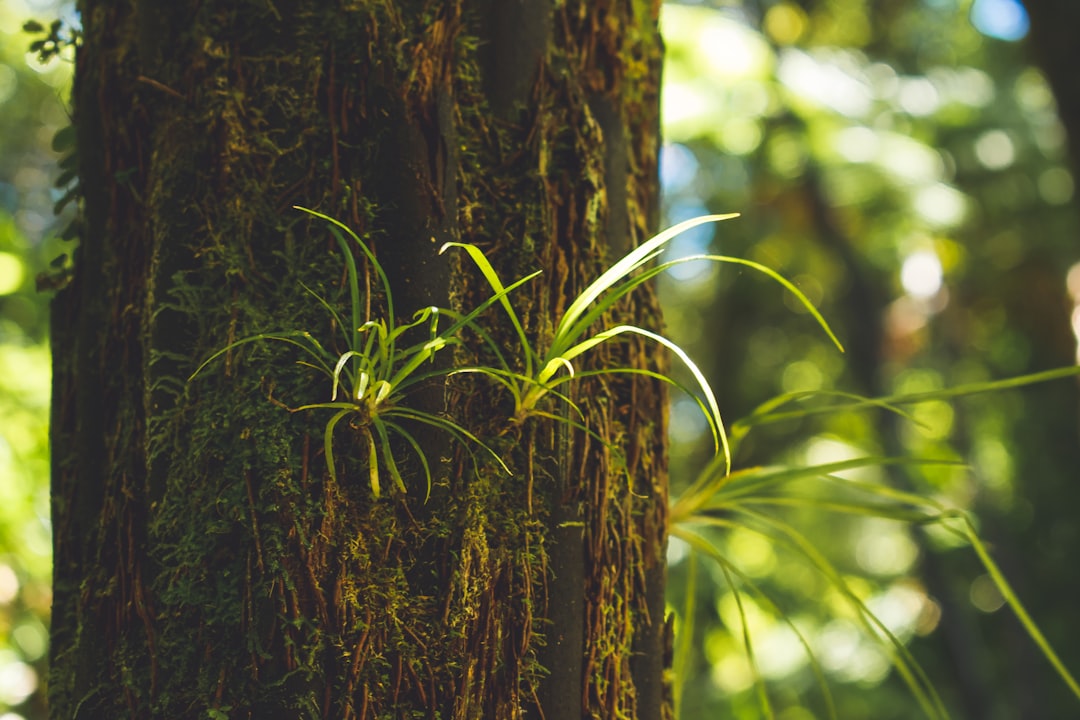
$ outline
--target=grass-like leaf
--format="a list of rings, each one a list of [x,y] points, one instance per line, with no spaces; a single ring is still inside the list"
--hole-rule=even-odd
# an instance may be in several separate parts
[[[717,563],[734,594],[739,591],[731,582],[733,577],[752,590],[757,598],[770,610],[775,617],[779,618],[792,630],[805,652],[825,704],[828,717],[837,720],[836,706],[823,669],[805,635],[795,624],[755,582],[728,559],[718,545],[702,535],[690,529],[684,524],[672,526],[671,534],[685,542],[693,549]],[[676,690],[682,681],[679,674],[685,674],[689,662],[688,657],[679,658],[680,654],[689,655],[689,642],[676,637],[676,662],[672,664],[676,678]],[[688,558],[691,579],[687,581],[687,588],[696,586],[696,564],[694,554]],[[713,518],[713,524],[735,529],[737,523]],[[685,613],[691,618],[694,609],[692,599],[688,597]],[[684,626],[692,628],[692,620],[684,620]],[[688,635],[693,631],[687,630]]]
[[[971,383],[936,390],[913,393],[907,393],[875,398],[869,398],[843,393],[815,393],[791,398],[776,404],[772,401],[760,407],[749,416],[737,422],[740,437],[750,428],[766,424],[850,411],[881,408],[907,416],[899,410],[902,406],[931,401],[946,401],[978,394],[998,392],[1080,375],[1080,366],[1071,366],[999,380]],[[812,397],[830,397],[843,399],[848,401],[821,406],[785,411],[775,409],[790,401],[807,399]]]
[[[890,465],[954,465],[952,461],[874,456],[805,467],[756,467],[723,475],[713,462],[711,474],[707,470],[671,507],[672,535],[688,541],[694,549],[720,561],[721,549],[688,529],[696,524],[723,529],[746,528],[769,538],[774,545],[787,546],[820,572],[849,603],[869,633],[885,641],[895,667],[928,718],[944,718],[949,716],[934,686],[903,645],[849,587],[843,577],[812,540],[775,513],[781,509],[798,508],[921,525],[938,524],[970,544],[984,568],[1037,647],[1079,701],[1080,686],[1061,661],[999,569],[976,532],[969,515],[959,510],[947,508],[932,498],[880,484],[842,477],[836,473],[859,468]],[[824,493],[806,494],[796,492],[795,488],[810,483],[845,488],[868,498],[838,496],[826,487]]]
[[[340,341],[346,348],[340,353],[330,350],[337,342],[321,343],[307,331],[299,330],[255,334],[231,343],[216,352],[199,365],[188,380],[192,380],[217,358],[243,345],[266,340],[288,343],[305,351],[300,364],[323,373],[330,380],[330,401],[303,403],[293,411],[333,411],[324,428],[324,452],[331,481],[338,482],[338,473],[333,450],[335,428],[348,417],[367,449],[369,483],[374,497],[382,495],[381,471],[387,473],[398,491],[405,492],[405,483],[392,449],[392,435],[403,439],[419,457],[429,496],[432,479],[431,464],[413,435],[393,418],[424,424],[449,433],[456,441],[483,449],[508,473],[508,467],[489,446],[456,422],[436,415],[412,410],[403,405],[408,391],[419,383],[451,375],[453,368],[433,365],[436,353],[459,342],[466,329],[477,330],[476,318],[498,301],[510,307],[505,295],[534,277],[535,273],[505,287],[500,284],[493,296],[465,315],[431,306],[416,311],[408,322],[398,324],[389,279],[373,251],[350,228],[334,218],[307,208],[296,208],[327,223],[344,260],[349,302],[348,325],[336,307],[305,284],[301,287],[323,307],[344,336]],[[359,250],[377,275],[386,311],[385,317],[367,317],[360,293],[360,281],[353,249]],[[405,340],[422,332],[425,339],[409,343]]]

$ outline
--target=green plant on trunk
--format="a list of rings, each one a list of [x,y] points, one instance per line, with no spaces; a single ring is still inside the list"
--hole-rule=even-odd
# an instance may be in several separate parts
[[[302,286],[330,315],[336,328],[343,329],[345,351],[338,354],[305,330],[295,330],[255,334],[230,343],[207,358],[188,379],[193,379],[215,359],[246,343],[268,340],[290,343],[307,353],[300,363],[326,375],[331,381],[330,400],[300,405],[292,411],[334,410],[324,430],[324,450],[331,478],[337,480],[332,441],[336,426],[347,417],[367,447],[370,485],[376,498],[381,494],[380,469],[387,471],[400,492],[406,488],[391,447],[391,434],[404,438],[420,460],[429,491],[431,482],[430,464],[418,441],[401,423],[416,422],[439,428],[466,446],[480,447],[509,473],[504,462],[486,443],[452,419],[413,408],[403,401],[408,391],[433,378],[474,372],[493,379],[509,390],[515,403],[512,421],[517,424],[534,415],[568,422],[589,434],[594,434],[584,421],[576,423],[545,410],[540,402],[550,394],[582,413],[558,387],[577,377],[616,372],[644,374],[683,389],[697,402],[709,423],[716,451],[730,470],[730,446],[715,396],[705,377],[683,349],[664,336],[643,327],[621,324],[590,334],[605,312],[642,284],[680,263],[702,260],[747,266],[772,278],[794,294],[842,350],[839,342],[818,311],[793,284],[769,268],[746,259],[717,255],[692,255],[647,267],[676,236],[699,225],[730,219],[737,214],[701,216],[668,228],[629,252],[591,283],[572,302],[561,317],[546,351],[541,354],[530,342],[511,300],[512,291],[540,274],[539,270],[504,286],[487,257],[473,244],[453,242],[445,244],[439,252],[455,247],[464,250],[480,270],[494,294],[466,314],[431,306],[415,312],[410,322],[398,325],[389,280],[373,252],[343,223],[313,210],[296,208],[327,222],[345,260],[351,312],[347,322],[325,298],[306,286]],[[576,373],[573,362],[588,350],[626,334],[642,336],[670,350],[690,370],[699,392],[692,391],[670,376],[646,369],[618,367]],[[441,349],[461,343],[464,332],[473,332],[492,351],[498,366],[444,367],[430,363]],[[374,269],[385,298],[386,317],[365,319],[352,247],[358,247]],[[502,306],[518,337],[517,357],[509,357],[478,320],[495,302]],[[406,343],[404,337],[425,331],[423,340]]]
[[[418,441],[402,423],[421,423],[444,431],[467,447],[481,447],[506,473],[510,471],[497,453],[467,429],[450,418],[413,408],[403,401],[408,392],[427,380],[448,375],[452,370],[433,364],[435,354],[447,347],[459,343],[462,329],[471,325],[482,312],[517,287],[531,279],[535,274],[525,277],[505,288],[465,315],[431,306],[415,311],[410,322],[398,325],[388,277],[371,249],[346,225],[322,213],[300,207],[296,208],[327,222],[345,261],[351,313],[347,320],[324,298],[304,284],[304,288],[330,315],[336,328],[341,329],[346,350],[337,354],[307,331],[297,330],[254,334],[236,341],[213,353],[190,375],[189,382],[218,357],[244,344],[267,340],[289,343],[303,350],[306,356],[298,363],[324,373],[331,382],[330,400],[289,408],[293,411],[333,410],[324,430],[324,451],[330,476],[337,479],[332,440],[336,426],[348,417],[352,428],[359,432],[368,452],[369,481],[374,497],[381,496],[380,472],[386,469],[399,492],[407,491],[392,450],[391,435],[403,438],[419,458],[429,493],[432,480],[430,463]],[[376,273],[385,298],[385,318],[365,318],[359,291],[359,275],[350,242],[360,249]],[[414,336],[422,332],[424,340],[407,342],[407,335]]]
[[[754,467],[732,471],[732,451],[754,426],[826,413],[876,407],[913,419],[900,408],[906,405],[1016,387],[1077,374],[1079,367],[931,392],[871,399],[843,392],[787,394],[769,401],[726,431],[715,396],[704,375],[681,347],[658,332],[634,325],[617,325],[593,331],[605,313],[637,287],[680,263],[702,260],[744,266],[765,274],[793,293],[838,347],[843,347],[821,314],[792,283],[768,267],[740,258],[706,253],[650,265],[676,236],[700,225],[733,218],[734,214],[701,216],[672,226],[630,251],[583,290],[566,309],[542,353],[530,340],[511,300],[513,291],[540,274],[539,270],[504,286],[489,259],[475,245],[450,241],[439,250],[464,249],[494,294],[466,313],[430,306],[414,312],[409,322],[398,325],[389,280],[373,252],[347,225],[317,211],[297,208],[327,222],[345,260],[350,303],[347,321],[322,295],[302,286],[327,312],[343,336],[345,350],[337,353],[303,330],[254,334],[231,343],[208,357],[189,377],[193,379],[217,358],[244,344],[266,340],[288,343],[305,352],[299,363],[326,375],[331,385],[329,400],[304,404],[290,411],[333,410],[324,430],[324,450],[331,479],[337,481],[333,444],[335,428],[347,417],[368,448],[369,483],[375,497],[381,496],[381,472],[386,470],[400,493],[407,490],[391,446],[391,436],[402,437],[418,457],[430,492],[431,468],[422,446],[403,423],[421,423],[444,431],[472,452],[478,447],[509,474],[505,461],[485,442],[453,419],[409,407],[406,395],[424,382],[457,374],[477,374],[495,381],[514,399],[513,425],[535,416],[564,422],[597,437],[580,410],[560,387],[572,379],[607,373],[639,373],[687,391],[705,415],[713,438],[715,456],[685,492],[671,502],[670,533],[716,563],[733,592],[742,625],[743,642],[754,674],[760,706],[766,717],[774,715],[756,664],[740,584],[787,622],[805,648],[831,718],[837,715],[823,672],[806,638],[769,596],[726,556],[715,532],[741,527],[795,553],[820,573],[846,601],[867,632],[883,640],[898,671],[929,718],[946,718],[949,714],[928,677],[901,642],[867,606],[813,541],[776,511],[797,507],[925,525],[939,525],[968,542],[1034,642],[1079,699],[1080,689],[1022,605],[979,538],[968,515],[925,496],[841,477],[843,471],[874,466],[956,464],[938,460],[871,456],[819,465]],[[697,389],[689,389],[670,376],[647,369],[614,366],[579,372],[573,364],[586,351],[625,335],[639,335],[671,351],[692,374]],[[353,247],[358,247],[375,272],[385,299],[385,318],[364,317]],[[437,352],[462,342],[467,332],[481,340],[497,364],[454,367],[432,363]],[[501,347],[480,317],[498,302],[519,340],[513,356]],[[578,423],[547,410],[542,401],[549,395],[562,401],[581,417]],[[686,662],[688,647],[682,639],[676,651],[676,677]],[[831,403],[789,410],[790,405],[822,397]],[[694,592],[689,588],[683,622],[692,622]],[[825,494],[805,492],[808,485],[826,486]]]
[[[440,251],[458,247],[466,251],[499,299],[518,337],[517,363],[510,362],[505,353],[491,343],[499,367],[480,366],[460,369],[456,372],[478,373],[494,379],[511,393],[515,406],[512,420],[517,424],[532,416],[541,416],[561,420],[565,419],[542,409],[540,402],[549,394],[561,399],[581,414],[565,394],[556,389],[577,377],[608,373],[633,373],[646,375],[680,388],[692,397],[704,414],[713,437],[715,449],[730,470],[731,455],[728,438],[714,393],[704,375],[681,347],[666,337],[643,327],[621,324],[589,334],[605,313],[639,286],[676,265],[701,260],[746,266],[771,277],[795,295],[841,350],[842,346],[816,308],[793,284],[771,269],[756,262],[730,256],[703,254],[687,256],[641,269],[660,256],[666,246],[677,236],[695,227],[738,217],[737,213],[695,217],[666,229],[630,251],[585,288],[571,303],[558,322],[547,348],[542,352],[530,341],[501,281],[490,262],[477,247],[461,243],[446,243]],[[590,349],[626,334],[642,336],[662,346],[678,357],[692,375],[700,395],[668,376],[644,369],[619,367],[575,373],[574,361]]]

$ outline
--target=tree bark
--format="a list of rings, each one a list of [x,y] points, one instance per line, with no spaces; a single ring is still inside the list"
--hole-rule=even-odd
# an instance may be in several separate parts
[[[326,415],[285,409],[329,399],[330,386],[286,343],[256,342],[235,348],[189,383],[188,377],[210,353],[252,333],[303,330],[328,343],[336,330],[304,285],[347,310],[340,255],[324,224],[291,208],[299,204],[342,220],[371,246],[387,272],[399,321],[428,304],[470,310],[492,293],[471,265],[436,251],[448,239],[478,244],[508,282],[541,267],[544,274],[514,293],[532,341],[542,348],[567,303],[608,263],[644,238],[656,223],[660,43],[653,0],[465,0],[325,3],[297,0],[81,0],[85,42],[78,52],[74,93],[83,219],[74,279],[54,300],[53,505],[55,556],[50,702],[54,717],[597,718],[671,716],[664,670],[665,408],[662,387],[641,375],[585,379],[572,390],[592,435],[540,418],[511,424],[506,395],[474,375],[453,376],[407,398],[421,409],[454,418],[498,451],[513,475],[435,432],[417,432],[436,477],[429,497],[411,448],[401,449],[408,493],[372,496],[365,447],[342,422],[335,436],[336,482],[321,448]],[[594,351],[587,364],[659,368],[650,349],[631,342]],[[648,288],[613,311],[609,320],[656,327],[660,314]],[[371,318],[385,317],[386,301],[370,266],[357,254]],[[512,355],[515,333],[493,308],[493,333]],[[486,360],[479,342],[442,361],[469,364]]]

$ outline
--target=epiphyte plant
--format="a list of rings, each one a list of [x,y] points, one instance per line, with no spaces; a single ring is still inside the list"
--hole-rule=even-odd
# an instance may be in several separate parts
[[[561,399],[581,415],[581,411],[559,387],[575,378],[607,373],[639,373],[671,384],[687,392],[703,411],[713,435],[715,450],[730,471],[731,452],[716,398],[706,378],[682,348],[664,336],[640,326],[621,324],[588,334],[604,314],[637,287],[677,264],[701,259],[746,266],[768,275],[794,294],[839,347],[840,343],[815,307],[793,284],[768,267],[740,258],[718,255],[691,255],[641,269],[661,254],[668,242],[697,225],[729,219],[738,214],[701,216],[672,226],[633,249],[592,282],[571,303],[558,322],[546,351],[539,352],[529,338],[509,297],[513,291],[541,273],[536,271],[504,286],[489,260],[474,244],[449,242],[440,249],[462,248],[480,270],[494,294],[466,314],[431,306],[417,311],[408,323],[398,324],[389,280],[372,250],[346,225],[315,210],[296,208],[327,222],[345,260],[351,312],[348,323],[326,299],[304,284],[303,288],[327,311],[344,336],[345,352],[332,351],[307,331],[295,330],[254,334],[228,344],[207,358],[188,379],[193,379],[212,361],[241,345],[267,339],[300,347],[308,356],[299,363],[325,374],[331,381],[330,400],[299,405],[291,411],[334,410],[324,429],[324,453],[332,481],[338,480],[332,442],[336,426],[347,417],[368,450],[369,480],[374,497],[381,494],[380,469],[385,468],[398,490],[405,492],[405,484],[392,450],[391,435],[401,437],[419,458],[429,493],[432,480],[430,464],[420,444],[403,423],[420,423],[445,431],[467,448],[480,447],[508,473],[506,463],[483,441],[451,418],[414,408],[403,402],[406,393],[425,381],[460,373],[478,373],[495,380],[511,392],[515,405],[512,419],[516,424],[534,416],[570,421],[543,408],[540,402],[548,395]],[[626,334],[641,336],[668,349],[681,360],[693,377],[700,395],[668,376],[648,369],[616,367],[577,372],[573,362],[587,350]],[[459,343],[466,329],[473,331],[492,351],[499,366],[448,367],[431,362],[440,350]],[[365,318],[359,291],[359,275],[348,237],[359,248],[375,272],[385,300],[386,318]],[[497,302],[502,306],[519,340],[520,362],[514,364],[478,321],[480,315]],[[426,328],[426,340],[405,344],[404,334]],[[450,324],[439,328],[444,317]]]
[[[562,419],[540,408],[540,401],[549,394],[565,401],[581,415],[567,395],[557,389],[573,379],[597,374],[623,372],[642,374],[664,381],[685,391],[698,405],[705,416],[713,436],[715,452],[724,459],[725,467],[730,471],[731,453],[727,435],[715,396],[705,376],[681,347],[663,335],[635,325],[621,324],[588,334],[604,314],[639,286],[678,264],[700,260],[746,266],[771,277],[795,295],[841,350],[842,346],[817,309],[792,283],[768,267],[746,259],[722,255],[700,254],[683,257],[641,269],[658,257],[675,237],[697,226],[738,217],[738,213],[699,216],[667,228],[627,253],[590,284],[573,300],[560,319],[543,353],[530,341],[501,281],[490,262],[478,248],[469,244],[449,242],[439,252],[452,248],[464,249],[491,287],[510,320],[518,339],[521,359],[520,369],[515,369],[498,347],[489,342],[501,367],[472,367],[457,370],[486,375],[505,387],[513,398],[515,406],[513,420],[519,423],[532,415]],[[648,370],[622,367],[576,372],[574,362],[582,354],[601,344],[627,334],[641,336],[664,347],[677,357],[691,373],[700,395],[668,376]]]
[[[458,342],[463,328],[474,323],[476,316],[537,274],[529,275],[492,296],[466,315],[432,306],[416,311],[409,322],[398,325],[388,277],[372,251],[349,227],[334,219],[311,209],[295,208],[327,222],[345,260],[351,315],[346,321],[331,303],[306,285],[301,285],[330,315],[336,328],[340,329],[346,349],[337,354],[305,330],[295,330],[254,334],[226,345],[206,359],[190,376],[189,382],[216,359],[243,344],[267,340],[284,342],[302,349],[307,357],[297,362],[325,374],[331,381],[330,400],[300,405],[290,411],[334,410],[324,428],[324,452],[331,480],[338,481],[333,448],[334,430],[347,417],[368,450],[368,477],[373,496],[379,498],[382,491],[380,475],[384,468],[400,492],[406,492],[404,480],[392,449],[391,436],[400,437],[412,448],[421,465],[429,494],[432,481],[431,465],[420,443],[403,423],[421,423],[445,432],[469,449],[477,447],[488,453],[505,472],[511,472],[499,456],[473,433],[448,417],[411,407],[402,400],[419,384],[453,371],[433,363],[435,353]],[[360,295],[358,270],[348,238],[359,248],[375,272],[385,299],[385,318],[366,318]],[[405,333],[426,329],[425,339],[406,344]],[[444,317],[450,322],[444,329],[439,327]]]

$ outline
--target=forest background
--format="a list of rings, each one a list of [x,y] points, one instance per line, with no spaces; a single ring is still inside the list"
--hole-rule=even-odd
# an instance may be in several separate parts
[[[1059,59],[1017,0],[735,0],[665,5],[664,146],[661,165],[666,225],[708,212],[741,211],[741,219],[681,236],[670,250],[673,256],[709,251],[753,259],[782,272],[816,303],[848,347],[841,356],[798,304],[773,285],[727,267],[682,265],[666,273],[660,284],[670,333],[705,369],[729,421],[782,393],[836,390],[876,395],[930,391],[1077,363],[1074,306],[1080,304],[1080,239],[1066,114],[1060,115],[1051,85]],[[50,566],[48,511],[49,278],[61,279],[73,247],[60,237],[71,219],[64,180],[54,139],[66,124],[72,58],[63,55],[42,66],[28,49],[27,20],[79,22],[70,4],[41,0],[0,0],[0,720],[43,718]],[[1080,585],[1073,558],[1080,541],[1075,515],[1080,447],[1076,383],[1063,381],[1029,389],[912,406],[913,423],[885,413],[840,413],[770,425],[745,437],[736,466],[768,462],[821,463],[870,454],[963,460],[963,466],[865,472],[858,478],[924,492],[951,506],[972,510],[1004,571],[1069,668],[1080,668],[1080,625],[1074,613]],[[1073,717],[1078,705],[1027,638],[974,556],[947,535],[888,521],[801,511],[791,516],[929,673],[955,718]],[[796,556],[748,529],[716,537],[733,563],[770,595],[811,642],[831,686],[840,717],[911,718],[920,712],[879,641],[867,636],[827,583]],[[738,602],[720,570],[692,561],[685,545],[671,541],[668,597],[673,613],[685,607],[688,586],[696,599],[691,655],[683,659],[682,717],[758,718],[753,672],[743,646]],[[791,628],[768,605],[742,596],[757,661],[779,719],[802,720],[823,716],[811,666]],[[705,463],[711,444],[694,402],[676,397],[670,411],[673,494]]]

